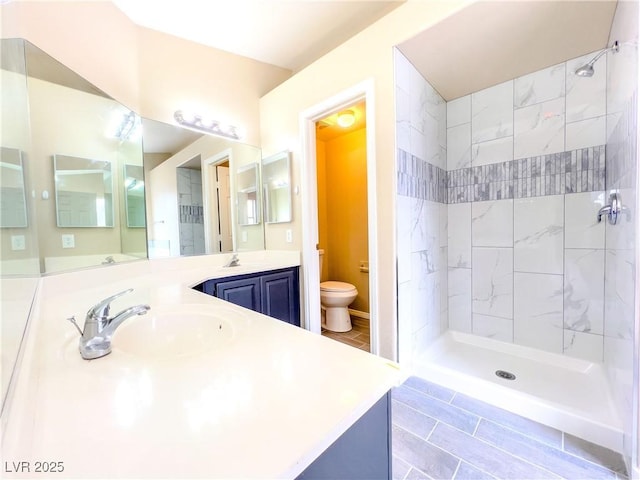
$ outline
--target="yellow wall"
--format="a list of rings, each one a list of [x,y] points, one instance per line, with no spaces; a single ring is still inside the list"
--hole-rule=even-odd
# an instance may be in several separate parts
[[[318,145],[324,144],[324,158],[318,162],[318,170],[324,170],[323,175],[318,174],[318,207],[319,225],[320,247],[325,250],[323,265],[325,276],[320,279],[348,282],[352,284],[358,289],[358,295],[350,308],[369,313],[369,275],[359,270],[360,261],[368,261],[367,171],[366,144],[366,128],[354,132],[342,135],[326,142],[318,141]]]
[[[388,358],[396,358],[396,303],[397,299],[395,241],[395,120],[393,64],[393,47],[398,44],[442,20],[472,1],[466,0],[427,1],[410,1],[400,6],[374,24],[278,86],[260,100],[261,144],[265,157],[287,148],[292,151],[293,185],[300,185],[302,164],[305,160],[301,151],[300,113],[366,80],[373,80],[375,92],[373,102],[367,102],[367,109],[373,110],[374,122],[366,127],[374,133],[374,158],[369,155],[368,162],[375,162],[377,209],[373,213],[377,228],[377,272],[370,272],[378,277],[377,306],[371,305],[380,328],[376,346],[379,354]],[[276,249],[302,249],[301,196],[294,196],[293,222],[285,227],[266,225],[266,247]],[[292,228],[294,243],[286,243],[283,228]]]

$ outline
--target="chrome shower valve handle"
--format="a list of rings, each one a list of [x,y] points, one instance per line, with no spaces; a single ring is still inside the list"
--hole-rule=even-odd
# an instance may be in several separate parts
[[[597,220],[599,224],[602,220],[602,217],[606,215],[610,224],[615,226],[618,222],[619,215],[623,213],[629,218],[629,212],[627,207],[623,206],[621,198],[619,193],[614,192],[610,194],[609,201],[609,205],[604,206],[600,208],[597,214]]]

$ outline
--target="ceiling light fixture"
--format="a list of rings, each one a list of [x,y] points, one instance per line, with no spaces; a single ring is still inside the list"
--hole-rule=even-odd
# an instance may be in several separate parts
[[[201,116],[197,115],[188,116],[181,110],[177,110],[174,114],[174,118],[178,124],[191,129],[235,140],[239,140],[241,137],[237,127],[223,124],[215,120],[203,120]]]
[[[351,110],[344,110],[338,114],[337,121],[338,125],[344,128],[347,128],[353,125],[355,121],[355,113]]]

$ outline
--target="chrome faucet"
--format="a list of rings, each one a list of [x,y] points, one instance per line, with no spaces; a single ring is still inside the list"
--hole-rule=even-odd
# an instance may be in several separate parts
[[[150,307],[149,305],[138,305],[130,307],[109,318],[110,305],[113,300],[125,294],[130,293],[134,289],[128,289],[100,301],[87,312],[83,331],[80,329],[76,322],[74,317],[67,319],[75,325],[81,335],[79,342],[79,348],[82,358],[89,360],[99,358],[108,354],[111,352],[111,338],[118,327],[127,319],[132,316],[146,314]]]
[[[225,267],[230,267],[239,266],[239,261],[238,254],[234,252],[231,258],[224,266]]]

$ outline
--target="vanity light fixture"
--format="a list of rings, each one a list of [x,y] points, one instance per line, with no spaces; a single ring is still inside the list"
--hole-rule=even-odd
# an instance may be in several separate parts
[[[338,113],[337,121],[338,125],[344,128],[347,128],[353,125],[355,121],[355,113],[351,110],[345,110]]]
[[[223,124],[215,120],[203,120],[201,116],[197,115],[190,116],[186,115],[182,110],[177,110],[174,114],[174,118],[178,124],[191,129],[235,140],[239,140],[241,138],[237,127]]]

